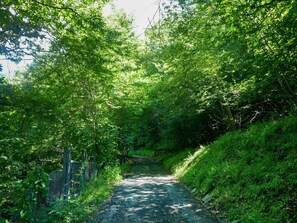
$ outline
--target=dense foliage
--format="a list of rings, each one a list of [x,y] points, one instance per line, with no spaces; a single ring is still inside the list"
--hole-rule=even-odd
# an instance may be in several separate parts
[[[150,127],[150,139],[159,144],[159,148],[178,149],[212,141],[219,135],[229,130],[245,128],[253,122],[290,115],[296,106],[296,66],[297,62],[296,47],[296,18],[297,6],[296,1],[256,1],[252,0],[242,1],[233,0],[223,1],[216,0],[208,1],[194,1],[188,0],[167,6],[166,16],[161,24],[157,24],[153,30],[148,30],[148,46],[150,50],[146,56],[148,61],[146,65],[149,75],[157,79],[157,83],[150,88],[149,96],[151,101],[147,122]],[[146,109],[143,115],[147,117]]]
[[[25,55],[31,55],[36,59],[25,72],[19,73],[11,80],[0,77],[0,164],[4,171],[0,173],[1,181],[0,185],[1,219],[21,218],[30,222],[36,218],[36,206],[47,189],[48,178],[47,173],[61,167],[64,148],[72,147],[72,159],[79,160],[85,157],[96,161],[98,168],[124,161],[128,151],[141,148],[158,150],[162,152],[177,150],[212,142],[227,131],[244,129],[255,122],[296,115],[297,91],[296,87],[297,59],[296,19],[297,5],[296,0],[283,1],[267,0],[212,0],[202,1],[188,0],[172,1],[164,6],[163,19],[146,31],[146,41],[139,41],[132,32],[132,19],[122,12],[117,12],[105,19],[102,15],[102,8],[108,1],[86,0],[82,1],[70,0],[61,1],[51,0],[5,0],[0,2],[0,54],[10,60],[19,61]]]
[[[139,76],[136,57],[138,49],[131,27],[132,20],[120,12],[106,19],[102,18],[102,10],[103,2],[91,1],[68,1],[60,4],[55,1],[4,1],[0,11],[8,16],[7,20],[2,21],[1,30],[9,37],[1,36],[1,41],[5,56],[14,60],[21,56],[18,50],[26,46],[26,52],[31,54],[37,58],[24,73],[18,73],[13,80],[1,79],[0,88],[0,129],[1,133],[0,148],[1,153],[0,164],[4,169],[1,173],[1,217],[11,219],[20,217],[31,222],[36,218],[36,207],[42,194],[46,192],[48,178],[46,173],[61,167],[64,148],[71,147],[73,160],[80,160],[84,157],[96,161],[99,169],[111,163],[115,164],[121,155],[120,145],[121,141],[121,107],[125,107],[125,96],[131,92],[128,84]],[[40,48],[45,45],[38,46],[38,38],[47,38],[47,52],[42,52],[35,47]],[[9,25],[18,24],[19,29],[14,29]]]

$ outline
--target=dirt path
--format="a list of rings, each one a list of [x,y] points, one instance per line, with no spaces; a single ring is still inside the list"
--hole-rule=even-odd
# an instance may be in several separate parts
[[[159,164],[152,159],[146,158],[137,158],[136,164],[132,168],[130,172],[123,182],[116,188],[113,196],[109,202],[107,202],[100,212],[95,222],[99,223],[139,223],[152,222],[181,223],[185,222],[194,223],[217,223],[218,221],[196,200],[191,196],[188,190],[177,182],[174,178],[166,173]]]

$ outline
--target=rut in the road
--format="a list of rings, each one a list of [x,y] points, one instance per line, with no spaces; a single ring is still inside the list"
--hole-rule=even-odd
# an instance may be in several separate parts
[[[102,208],[94,222],[115,223],[128,223],[157,222],[180,223],[184,222],[195,223],[216,223],[219,221],[213,216],[196,200],[191,196],[188,190],[181,185],[171,176],[166,174],[160,165],[152,159],[146,158],[138,158],[136,163],[132,168],[128,176],[115,190],[114,194],[110,201]]]

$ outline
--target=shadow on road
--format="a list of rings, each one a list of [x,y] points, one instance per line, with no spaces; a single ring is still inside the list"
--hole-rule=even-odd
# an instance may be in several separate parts
[[[127,175],[125,179],[115,190],[113,197],[111,199],[103,208],[99,213],[95,222],[117,223],[156,222],[180,223],[184,222],[199,223],[216,223],[219,221],[207,211],[202,204],[201,204],[191,196],[188,190],[177,182],[173,176],[167,174],[159,164],[150,158],[145,158],[137,157],[135,164]]]

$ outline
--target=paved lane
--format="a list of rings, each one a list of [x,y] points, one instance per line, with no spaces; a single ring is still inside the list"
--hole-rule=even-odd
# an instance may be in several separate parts
[[[114,194],[110,201],[106,203],[99,213],[95,222],[99,223],[144,223],[148,222],[177,223],[218,223],[217,219],[210,214],[197,200],[193,198],[187,189],[176,181],[174,177],[166,173],[159,164],[152,159],[148,158],[138,158],[135,164],[128,175],[123,181],[115,190]]]

